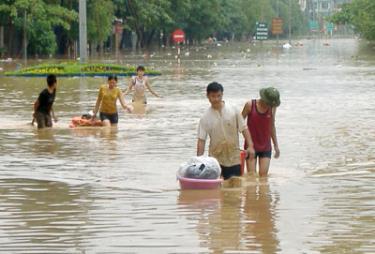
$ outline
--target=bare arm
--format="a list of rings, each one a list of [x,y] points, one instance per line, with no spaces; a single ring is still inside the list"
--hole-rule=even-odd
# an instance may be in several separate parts
[[[33,107],[34,113],[34,115],[37,110],[37,108],[38,108],[40,104],[39,99],[37,99],[34,103]]]
[[[102,94],[100,89],[99,92],[96,103],[95,107],[93,111],[93,118],[95,118],[102,100]]]
[[[39,99],[38,99],[34,102],[33,107],[33,112],[32,116],[33,118],[31,124],[34,125],[35,119],[35,115],[36,111],[40,104]]]
[[[147,77],[146,83],[145,83],[148,90],[156,97],[160,97],[157,93],[152,90],[149,82],[149,80]]]
[[[275,153],[274,157],[277,158],[280,156],[280,151],[278,145],[277,135],[276,132],[275,119],[276,111],[276,107],[272,108],[272,119],[271,134],[271,138],[274,146],[275,152]]]
[[[250,111],[249,108],[251,107],[251,103],[250,105],[248,101],[247,104],[246,102],[242,111],[242,116],[245,120],[246,119]]]
[[[123,93],[122,93],[120,89],[118,97],[120,101],[120,103],[123,108],[124,109],[130,112],[131,111],[129,107],[130,106],[127,106],[125,101]]]
[[[241,132],[245,140],[248,145],[247,152],[249,156],[254,156],[255,154],[254,146],[252,140],[250,132],[248,128],[247,128]],[[242,111],[242,116],[245,120],[246,119],[251,110],[251,106],[250,102],[247,102],[244,106],[244,107]]]
[[[129,94],[129,92],[130,94],[133,88],[134,84],[134,83],[132,79],[130,79],[127,89],[125,89],[124,94],[125,95]]]
[[[254,156],[255,154],[255,152],[251,136],[249,131],[246,127],[246,129],[242,131],[242,134],[248,146],[246,152],[247,150],[248,155],[250,156]]]
[[[58,120],[56,116],[55,117],[55,113],[53,108],[52,106],[50,111],[51,115],[55,122],[59,121]]]
[[[198,138],[197,145],[197,156],[202,156],[204,154],[205,146],[205,140],[199,139]]]

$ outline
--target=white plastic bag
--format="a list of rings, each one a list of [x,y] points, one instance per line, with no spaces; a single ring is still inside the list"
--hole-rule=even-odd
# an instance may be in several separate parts
[[[180,176],[188,178],[203,179],[217,179],[220,177],[221,173],[221,169],[220,165],[216,159],[212,157],[202,156],[195,156],[185,163],[181,164],[178,173]]]

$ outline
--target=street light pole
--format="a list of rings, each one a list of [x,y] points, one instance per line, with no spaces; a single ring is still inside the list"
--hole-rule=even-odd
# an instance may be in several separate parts
[[[24,13],[24,17],[23,32],[23,55],[25,67],[27,64],[27,13],[25,9]]]
[[[291,5],[291,0],[289,0],[288,3],[289,15],[288,34],[289,44],[291,44],[291,22],[292,18]]]
[[[277,0],[277,18],[280,18],[280,5],[279,7],[280,3],[279,5],[279,0]],[[277,38],[277,46],[279,46],[279,34],[278,32],[276,36]]]
[[[79,38],[80,58],[80,62],[84,64],[87,60],[87,26],[86,7],[86,0],[79,0]]]

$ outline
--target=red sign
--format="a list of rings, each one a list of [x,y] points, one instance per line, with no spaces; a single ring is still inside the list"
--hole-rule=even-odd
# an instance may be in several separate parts
[[[185,35],[184,31],[180,29],[176,29],[172,34],[172,36],[173,42],[178,43],[184,42],[185,40]]]

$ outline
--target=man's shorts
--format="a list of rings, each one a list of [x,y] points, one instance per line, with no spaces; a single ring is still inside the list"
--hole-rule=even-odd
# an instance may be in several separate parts
[[[238,165],[236,165],[228,167],[220,165],[222,170],[221,175],[223,176],[224,180],[226,180],[233,176],[241,176],[241,168],[239,163]]]
[[[51,116],[50,114],[38,111],[36,111],[34,116],[36,120],[38,128],[39,129],[45,128],[48,127],[52,127],[52,121]]]
[[[269,151],[257,152],[256,150],[254,158],[271,158],[272,152],[273,151]],[[245,158],[248,159],[249,159],[249,155]]]
[[[111,124],[117,124],[118,122],[118,114],[117,112],[113,114],[111,114],[100,112],[100,117],[101,121],[108,120],[109,120]]]

